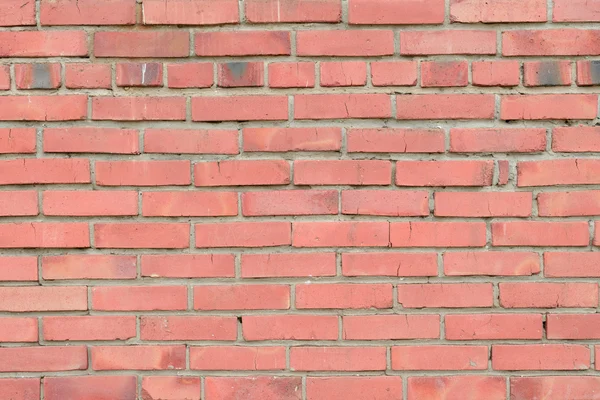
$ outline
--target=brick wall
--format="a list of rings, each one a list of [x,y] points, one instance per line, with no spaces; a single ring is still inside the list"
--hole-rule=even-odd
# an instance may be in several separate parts
[[[137,0],[0,0],[0,398],[15,400],[534,400],[600,400],[598,285],[600,270],[600,132],[598,112],[600,77],[600,0]]]

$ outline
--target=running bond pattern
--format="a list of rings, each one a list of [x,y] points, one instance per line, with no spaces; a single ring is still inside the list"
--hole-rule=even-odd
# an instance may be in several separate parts
[[[600,0],[1,0],[0,15],[0,398],[15,400],[533,400],[600,400],[600,324],[598,289],[600,268],[600,123],[598,107],[600,76]]]

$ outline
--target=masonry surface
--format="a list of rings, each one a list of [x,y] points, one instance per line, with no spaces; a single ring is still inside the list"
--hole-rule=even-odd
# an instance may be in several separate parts
[[[600,86],[600,0],[0,0],[0,400],[600,400],[600,322],[598,288],[600,270],[600,125],[597,100]]]

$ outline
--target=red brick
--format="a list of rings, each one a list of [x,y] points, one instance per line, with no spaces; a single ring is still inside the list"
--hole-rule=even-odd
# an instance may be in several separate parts
[[[166,398],[193,400],[200,400],[200,384],[201,386],[200,377],[182,376],[146,376],[142,378],[142,391],[143,395],[150,396],[151,399],[158,398]]]
[[[168,84],[169,88],[205,88],[213,85],[213,63],[183,63],[181,64],[167,64]]]
[[[105,0],[100,2],[93,0],[42,0],[40,4],[40,21],[41,25],[133,25],[136,21],[136,4],[135,0]]]
[[[421,87],[462,87],[467,86],[469,82],[468,73],[468,62],[464,61],[423,61],[421,64]]]
[[[224,130],[186,129],[146,129],[144,133],[144,153],[203,154],[238,154],[238,131],[231,129]]]
[[[217,3],[210,0],[143,0],[143,23],[146,25],[215,25],[232,23],[236,23],[240,20],[239,15],[238,4],[236,0],[221,0]]]
[[[69,121],[82,120],[87,117],[87,103],[88,97],[85,95],[57,95],[53,96],[4,96],[0,97],[0,121]],[[5,32],[0,32],[0,35]]]
[[[61,63],[29,63],[27,64],[14,64],[15,74],[15,84],[18,89],[56,89],[60,87],[61,83]]]
[[[225,371],[248,370],[254,371],[267,370],[284,370],[286,363],[286,347],[265,346],[259,347],[237,346],[210,346],[208,347],[190,347],[190,368],[193,370],[218,370]]]
[[[491,283],[475,283],[443,284],[432,283],[428,284],[404,284],[398,285],[398,302],[405,308],[467,308],[490,307],[493,305],[493,288]]]
[[[218,77],[217,84],[220,87],[257,87],[264,86],[264,62],[228,62],[226,63],[218,63],[217,68]]]
[[[595,376],[538,376],[534,377],[510,377],[510,391],[512,400],[528,400],[536,398],[547,400],[561,400],[571,397],[575,399],[594,399],[600,391],[600,378]]]
[[[75,341],[125,340],[136,337],[136,316],[48,316],[43,318],[43,336],[45,341]]]
[[[275,376],[253,376],[251,377],[209,377],[205,378],[204,388],[205,392],[205,400],[234,400],[241,392],[249,400],[302,400],[302,378],[299,376],[295,377]]]
[[[552,130],[552,150],[556,152],[600,152],[600,128],[593,126],[583,126],[570,127],[557,127]]]
[[[190,185],[191,181],[190,166],[190,161],[184,160],[152,160],[150,161],[96,161],[96,183],[101,186],[150,186],[173,185]]]
[[[357,119],[380,118],[391,118],[391,100],[389,95],[385,94],[364,94],[303,94],[294,96],[294,119],[314,119],[318,120],[325,119]]]
[[[243,131],[244,152],[276,152],[299,151],[337,151],[341,150],[342,134],[341,128],[333,127],[297,128],[277,127],[266,127],[262,128],[244,128]]]
[[[170,311],[187,309],[187,286],[97,286],[92,288],[91,298],[93,310],[110,311],[154,311],[161,310]]]
[[[498,180],[497,185],[507,185],[510,178],[510,162],[507,160],[500,160],[497,162],[498,174]]]
[[[491,226],[492,230],[492,242],[494,246],[589,246],[589,228],[587,222],[582,221],[568,222],[516,221],[509,222],[493,222]]]
[[[0,281],[38,281],[38,274],[37,257],[33,256],[0,256]]]
[[[600,191],[574,191],[572,192],[549,192],[539,193],[537,197],[538,203],[538,214],[541,216],[557,216],[561,217],[568,216],[591,216],[600,214]]]
[[[600,54],[600,30],[591,30],[563,28],[559,29],[529,30],[513,30],[502,32],[502,54],[505,56],[555,56],[578,55],[596,55]]]
[[[531,282],[525,283],[507,282],[499,283],[500,291],[500,303],[503,308],[556,308],[591,307],[596,308],[598,305],[598,285],[590,283],[545,283]]]
[[[390,162],[382,160],[296,160],[294,163],[294,185],[389,185],[391,180],[391,166]]]
[[[558,159],[535,161],[520,161],[517,165],[519,187],[532,186],[580,185],[600,184],[600,177],[595,173],[600,167],[600,160],[596,159],[568,159]]]
[[[526,192],[436,192],[434,197],[435,203],[435,216],[448,217],[526,217],[531,216],[532,210],[532,193]]]
[[[545,370],[587,370],[590,366],[590,350],[587,346],[562,344],[538,344],[534,345],[492,345],[492,368],[495,370],[530,370],[534,371]]]
[[[253,121],[288,120],[288,96],[283,96],[237,95],[239,96],[215,96],[193,97],[191,103],[192,121],[215,121],[219,122],[226,121]]]
[[[33,347],[20,347],[0,348],[0,372],[42,372],[69,371],[84,370],[88,368],[87,349],[85,346],[50,346],[44,347],[37,346]]]
[[[334,253],[274,253],[272,254],[242,254],[241,259],[241,276],[245,278],[288,277],[336,276],[336,257]]]
[[[547,314],[547,339],[554,339],[581,340],[600,339],[600,332],[596,329],[600,321],[600,315],[596,314]]]
[[[135,376],[75,376],[73,377],[44,377],[43,381],[44,385],[44,396],[45,400],[66,400],[85,399],[106,400],[114,399],[125,400],[135,400],[137,395],[137,380]]]
[[[220,285],[212,286],[194,286],[194,310],[286,310],[290,308],[290,285]]]
[[[21,317],[23,318],[13,317],[0,317],[0,341],[5,343],[10,342],[38,342],[38,318],[29,318]],[[2,382],[0,379],[0,396],[2,393]]]
[[[344,276],[411,276],[437,276],[437,255],[434,253],[393,253],[389,252],[381,253],[353,253],[342,253],[342,271]]]
[[[600,85],[600,63],[595,60],[590,61],[577,61],[577,85],[582,86],[587,86]]]
[[[186,346],[167,346],[137,345],[135,346],[95,346],[91,348],[92,369],[96,371],[109,370],[176,370],[185,369],[186,359]]]
[[[65,86],[70,89],[84,89],[88,88],[93,89],[110,89],[112,85],[111,79],[112,73],[110,64],[97,64],[75,63],[67,63],[65,66]]]
[[[334,61],[326,62],[324,61],[320,63],[320,70],[321,86],[327,87],[334,86],[365,86],[367,81],[367,67],[366,62],[360,61],[341,61],[343,62]]]
[[[163,87],[163,67],[162,63],[116,63],[116,85],[120,87]]]
[[[237,193],[233,192],[171,192],[160,191],[156,192],[144,192],[142,195],[142,216],[232,216],[237,215]]]
[[[480,398],[484,398],[487,400],[502,400],[506,399],[506,383],[504,377],[486,376],[455,376],[409,377],[407,381],[407,391],[408,395],[407,400],[418,400],[422,399],[435,400],[455,399],[474,400]]]
[[[38,194],[34,191],[2,191],[0,194],[0,216],[34,216],[38,215]]]
[[[371,62],[371,80],[373,86],[415,86],[417,82],[417,63],[413,61],[380,61],[376,62]]]
[[[285,185],[290,183],[290,166],[287,160],[226,160],[225,161],[207,162],[199,162],[194,165],[195,186],[242,186],[265,185]]]
[[[0,154],[25,153],[35,153],[36,147],[36,138],[37,134],[35,129],[31,128],[0,128]]]
[[[347,130],[347,152],[384,153],[443,153],[445,150],[445,136],[443,131],[439,129],[408,129],[396,128],[362,129],[355,128]]]
[[[342,213],[352,215],[374,215],[397,216],[425,216],[429,215],[429,193],[425,191],[411,191],[369,190],[342,190]]]
[[[493,162],[489,161],[464,160],[454,161],[439,160],[437,161],[400,161],[396,162],[396,185],[401,186],[492,186],[493,171],[494,167]]]
[[[192,341],[211,340],[226,341],[234,341],[237,337],[237,320],[235,317],[213,316],[142,316],[140,323],[140,337],[142,340],[163,341],[183,340]]]
[[[290,350],[290,369],[293,371],[382,371],[386,369],[386,347],[292,347]]]
[[[0,248],[90,248],[89,231],[89,227],[87,222],[83,223],[33,222],[17,222],[0,224]]]
[[[36,25],[35,10],[36,5],[34,3],[24,0],[4,0],[0,6],[0,26],[29,26]],[[14,400],[23,400],[25,399],[18,398]]]
[[[486,225],[482,222],[448,222],[426,221],[417,221],[415,222],[394,222],[390,223],[390,239],[391,247],[483,247],[486,243]]]
[[[269,216],[292,215],[321,215],[338,214],[338,192],[333,190],[324,191],[316,190],[287,190],[283,191],[271,191],[249,192],[242,193],[242,212],[244,216]]]
[[[215,32],[201,32],[195,34],[195,55],[208,57],[223,56],[282,55],[291,55],[291,36],[290,32],[284,31],[217,31]]]
[[[524,81],[524,86],[528,87],[535,86],[569,86],[571,83],[571,61],[533,61],[524,63],[524,73],[523,77]]]
[[[581,277],[585,278],[600,277],[600,253],[584,252],[544,252],[544,275],[547,277]]]
[[[182,121],[186,119],[186,99],[182,97],[104,97],[94,97],[92,100],[92,120],[99,120],[124,121],[133,121],[178,120]]]
[[[544,0],[530,0],[526,2],[518,0],[506,0],[500,3],[491,4],[485,0],[451,0],[450,5],[450,18],[451,22],[469,23],[476,23],[480,22],[487,23],[520,22],[544,22],[547,20],[546,3]]]
[[[297,56],[382,56],[394,54],[394,36],[393,31],[389,30],[305,30],[296,32],[297,50]]]
[[[0,310],[8,312],[28,312],[51,311],[84,311],[88,309],[87,304],[87,288],[83,286],[28,286],[26,287],[0,287]]]
[[[264,222],[244,222],[214,223],[195,224],[195,233],[196,239],[195,244],[197,248],[230,247],[267,247],[291,245],[291,223],[284,221],[266,221]]]
[[[43,214],[49,216],[129,216],[138,214],[138,192],[130,191],[43,191]]]
[[[121,154],[139,154],[139,146],[138,131],[134,129],[102,128],[98,127],[74,127],[72,128],[48,128],[44,129],[43,138],[43,148],[44,152],[55,153],[98,153]]]
[[[0,185],[46,184],[59,184],[90,183],[90,174],[89,161],[86,159],[36,159],[28,158],[26,159],[0,160],[0,166],[2,173],[0,176]]]
[[[402,398],[402,378],[398,376],[366,376],[360,377],[356,376],[336,377],[308,377],[306,383],[306,400],[319,400],[325,398],[329,400],[358,400],[370,398],[380,400],[393,400]]]
[[[600,5],[597,1],[581,0],[554,0],[553,9],[553,22],[595,22],[600,21]]]
[[[389,225],[387,221],[376,222],[374,221],[337,221],[333,222],[293,222],[292,243],[294,247],[387,247],[389,244]]]
[[[488,30],[426,30],[424,31],[402,31],[400,34],[400,54],[405,55],[466,54],[464,55],[485,54],[496,54],[496,32]]]
[[[296,87],[301,88],[315,87],[315,64],[312,62],[275,62],[268,65],[269,86],[273,88],[292,88]]]
[[[400,120],[455,119],[493,119],[495,110],[495,100],[493,95],[487,94],[407,94],[403,95],[396,95],[396,106],[397,108],[396,119]]]
[[[535,339],[542,340],[542,314],[474,314],[472,315],[446,315],[445,320],[445,338],[449,340],[520,340]]]
[[[443,256],[444,266],[444,274],[450,276],[470,276],[484,275],[491,276],[528,276],[540,273],[540,258],[538,254],[533,252],[513,252],[487,251],[485,252],[445,252]]]
[[[520,65],[519,61],[495,60],[493,61],[476,61],[472,62],[472,83],[476,86],[518,86],[520,82]]]
[[[136,262],[136,256],[100,255],[85,254],[87,255],[69,255],[47,256],[42,256],[42,275],[45,280],[78,279],[135,279],[137,275]]]
[[[392,284],[313,284],[309,283],[296,285],[296,308],[301,309],[313,309],[317,308],[330,309],[381,309],[392,308]]]
[[[141,276],[146,277],[159,278],[163,277],[172,278],[197,278],[220,277],[234,277],[235,273],[234,268],[234,256],[227,254],[172,254],[168,255],[141,255]]]
[[[79,57],[88,55],[87,33],[81,30],[69,30],[65,31],[55,30],[48,30],[46,31],[6,31],[0,32],[0,57]]]
[[[466,370],[483,370],[487,369],[488,361],[488,346],[452,346],[430,345],[428,346],[396,346],[391,348],[392,366],[392,370],[408,370],[427,371],[434,370],[443,371]]]
[[[245,11],[246,19],[252,23],[273,23],[296,22],[339,22],[341,19],[341,4],[340,0],[323,0],[316,2],[309,0],[288,0],[282,3],[276,0],[245,0]]]
[[[10,67],[9,65],[0,65],[0,90],[5,91],[10,90],[11,86]]]
[[[40,397],[40,378],[5,378],[0,380],[0,397],[12,400],[38,400]]]
[[[94,55],[97,57],[125,57],[129,58],[172,57],[188,57],[190,54],[190,39],[188,31],[184,30],[161,30],[159,31],[99,31],[94,34]]]
[[[144,248],[173,249],[188,248],[190,244],[189,230],[191,226],[187,223],[141,223],[134,222],[130,223],[95,223],[94,228],[95,248]]]
[[[338,336],[338,317],[333,315],[306,315],[277,315],[243,316],[242,321],[243,336],[246,341],[281,340],[337,340]]]
[[[445,5],[444,0],[430,0],[415,2],[411,0],[398,0],[394,1],[382,0],[350,0],[348,6],[348,23],[354,24],[443,24],[445,16]]]
[[[537,128],[513,129],[460,128],[452,128],[450,131],[450,152],[470,153],[505,152],[527,153],[532,152],[543,152],[546,148],[546,130]]]
[[[363,315],[359,316],[343,316],[343,340],[395,340],[418,339],[436,339],[440,337],[440,317],[436,315]]]

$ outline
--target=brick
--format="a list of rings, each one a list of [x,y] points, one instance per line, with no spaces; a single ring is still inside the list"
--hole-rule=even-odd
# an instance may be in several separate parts
[[[181,64],[167,64],[168,86],[170,88],[202,88],[211,87],[213,84],[213,63],[183,63]]]
[[[335,127],[299,128],[274,127],[266,127],[262,128],[243,128],[243,147],[245,152],[277,152],[300,151],[337,151],[341,150],[342,134],[341,128]]]
[[[434,196],[435,204],[434,216],[447,217],[526,217],[531,216],[532,210],[532,193],[526,192],[436,192]]]
[[[587,370],[590,366],[590,350],[587,346],[562,344],[538,344],[534,345],[492,345],[492,369],[497,370]]]
[[[176,57],[189,57],[190,40],[189,33],[183,30],[162,30],[160,31],[99,31],[94,34],[94,55],[97,57],[116,57],[139,58],[163,57],[167,58]]]
[[[264,86],[264,62],[228,62],[226,63],[219,63],[217,66],[218,79],[216,84],[220,87],[224,87],[228,88],[235,87],[259,87]]]
[[[43,334],[44,340],[51,341],[76,341],[125,340],[136,337],[136,316],[48,316],[43,318]]]
[[[37,318],[15,317],[0,317],[0,341],[7,343],[16,342],[38,342],[38,322]],[[0,380],[0,395],[2,392],[2,380]]]
[[[4,191],[0,192],[0,216],[34,216],[38,215],[38,194],[34,191],[26,191]]]
[[[371,81],[373,86],[415,86],[417,83],[417,63],[413,61],[379,61],[375,62],[371,62]]]
[[[135,376],[71,376],[67,377],[44,377],[43,381],[44,387],[44,398],[47,400],[71,400],[87,398],[91,398],[99,400],[119,399],[126,400],[135,400],[137,395],[137,380]]]
[[[390,223],[390,239],[391,247],[483,247],[486,243],[486,227],[484,222],[445,222],[417,221],[415,222],[394,222]]]
[[[135,279],[137,275],[136,263],[136,256],[100,255],[84,254],[86,255],[69,255],[47,256],[42,256],[42,275],[45,280],[84,279]]]
[[[493,291],[492,284],[484,283],[473,283],[443,284],[431,283],[429,284],[404,284],[398,285],[398,303],[405,308],[468,308],[491,307],[493,304]]]
[[[445,16],[445,6],[443,0],[430,0],[415,2],[408,0],[387,1],[385,0],[350,0],[348,6],[348,23],[354,24],[443,24]]]
[[[185,368],[186,358],[186,346],[174,346],[136,345],[134,346],[95,346],[91,348],[92,369],[96,371],[109,370],[179,370]]]
[[[209,122],[214,121],[259,121],[288,120],[288,96],[275,96],[240,95],[236,96],[216,96],[192,97],[191,107],[192,121],[205,121]]]
[[[15,64],[15,84],[18,89],[56,89],[60,87],[61,83],[61,64],[57,63],[29,63],[27,64]]]
[[[96,161],[96,183],[101,186],[133,186],[190,185],[191,181],[190,166],[190,161],[178,160],[153,160],[149,161]]]
[[[511,175],[510,170],[510,162],[507,160],[500,160],[497,162],[498,170],[498,181],[497,185],[507,185]]]
[[[557,159],[534,161],[521,161],[517,163],[518,180],[517,183],[519,187],[536,186],[579,185],[588,185],[600,183],[600,179],[595,172],[600,166],[600,160],[596,159],[564,159]]]
[[[49,216],[129,216],[138,214],[138,196],[137,192],[131,191],[112,191],[108,192],[96,191],[43,191],[43,214]]]
[[[181,121],[186,120],[186,99],[183,97],[112,97],[103,96],[92,98],[92,120],[98,120],[121,121],[154,121],[158,120]]]
[[[495,110],[495,100],[493,95],[485,94],[408,94],[404,95],[396,95],[396,119],[400,120],[455,119],[493,119]]]
[[[67,63],[65,66],[65,86],[70,89],[110,89],[112,85],[111,79],[112,73],[110,64],[96,64],[74,63]]]
[[[104,311],[153,311],[162,310],[166,311],[181,310],[187,309],[187,286],[97,286],[92,288],[91,297],[92,309]]]
[[[0,348],[0,372],[51,372],[84,370],[88,368],[87,350],[86,346],[48,346],[46,347],[36,346],[34,347],[10,347]]]
[[[552,130],[552,150],[556,152],[600,152],[600,127],[574,126],[576,127],[557,127]]]
[[[35,4],[24,0],[5,0],[0,6],[0,26],[29,26],[36,25],[35,10]],[[14,400],[26,400],[24,399],[18,398]]]
[[[0,380],[0,397],[15,400],[38,400],[40,397],[40,378],[5,378]]]
[[[343,190],[341,199],[342,201],[342,213],[350,215],[373,215],[396,216],[425,216],[429,215],[429,193],[425,191],[409,191],[369,190]]]
[[[325,61],[320,63],[320,70],[321,86],[327,87],[346,86],[365,86],[367,81],[367,67],[366,62],[358,61],[350,61],[338,62],[334,61],[326,62]]]
[[[440,335],[440,318],[436,315],[363,315],[359,316],[343,316],[343,340],[395,340],[418,339],[437,339]]]
[[[238,204],[237,197],[237,193],[233,192],[174,192],[159,191],[155,192],[146,192],[142,193],[142,216],[232,216],[237,215],[237,210]]]
[[[440,371],[469,370],[483,370],[487,369],[488,361],[488,346],[452,346],[430,345],[428,346],[396,346],[391,348],[391,365],[393,370]]]
[[[82,120],[87,117],[87,95],[66,95],[64,96],[4,96],[0,97],[0,121],[71,121]]]
[[[352,376],[343,377],[340,376],[336,377],[307,377],[306,388],[307,400],[318,400],[324,397],[330,400],[357,400],[369,398],[381,400],[392,400],[402,398],[402,379],[398,376],[366,376],[362,377]]]
[[[263,222],[240,222],[195,224],[195,233],[196,239],[195,244],[197,248],[241,247],[271,247],[289,245],[291,244],[291,223],[284,221],[267,221]]]
[[[464,153],[482,153],[493,152],[520,153],[543,152],[546,148],[546,130],[537,128],[513,129],[496,129],[474,128],[452,128],[450,131],[450,151]]]
[[[581,277],[585,278],[600,277],[600,254],[589,252],[544,252],[544,275],[547,277]]]
[[[381,118],[391,118],[391,100],[389,95],[385,94],[364,94],[303,94],[294,96],[294,119],[314,119],[318,120],[327,119],[358,119]]]
[[[591,30],[562,28],[564,29],[524,30],[513,30],[502,32],[502,54],[505,56],[545,56],[588,55],[600,55],[600,30]]]
[[[182,376],[144,376],[142,379],[142,392],[152,398],[178,398],[190,400],[200,400],[200,377]]]
[[[46,184],[65,184],[90,183],[90,174],[89,161],[86,159],[53,159],[49,158],[41,159],[36,159],[28,158],[26,159],[0,160],[0,166],[3,173],[0,177],[0,185]]]
[[[553,16],[552,20],[555,22],[591,22],[600,21],[600,5],[597,1],[575,0],[568,1],[564,0],[555,0],[553,6]]]
[[[382,160],[296,160],[294,163],[294,185],[389,185],[391,180],[391,166],[390,162]]]
[[[0,224],[0,248],[86,248],[90,247],[89,233],[89,227],[87,223],[32,222],[17,222],[13,223],[6,223]]]
[[[287,277],[336,276],[336,258],[334,253],[275,253],[273,254],[242,254],[241,259],[241,276],[244,278]]]
[[[296,32],[297,52],[297,56],[356,56],[365,57],[390,55],[394,54],[394,33],[390,30],[304,30]]]
[[[600,322],[600,315],[596,314],[547,314],[547,335],[548,339],[586,340],[595,339],[600,339],[600,333],[596,328]]]
[[[524,73],[523,77],[524,81],[524,86],[530,87],[535,86],[569,86],[571,83],[571,61],[533,61],[524,63]]]
[[[446,315],[445,320],[445,337],[449,340],[524,340],[533,339],[542,340],[542,314],[475,314],[473,315]]]
[[[338,336],[338,317],[331,315],[306,315],[261,315],[251,316],[247,315],[242,317],[242,329],[244,340],[249,341],[280,340],[337,340]]]
[[[540,258],[538,254],[533,252],[513,252],[487,251],[485,252],[445,252],[443,256],[444,270],[444,274],[448,276],[475,276],[479,275],[496,276],[528,276],[540,273]]]
[[[273,88],[307,88],[315,86],[315,64],[312,62],[273,62],[268,65],[269,86]]]
[[[367,309],[371,308],[380,309],[392,308],[392,284],[296,284],[296,308],[301,309],[313,309],[317,308],[330,309]]]
[[[223,24],[236,23],[240,20],[239,16],[238,3],[234,0],[221,0],[217,3],[209,0],[145,0],[142,2],[143,8],[143,23],[146,25],[218,25]]]
[[[509,0],[496,4],[491,4],[484,0],[451,0],[450,7],[450,22],[475,23],[481,22],[486,23],[532,22],[544,22],[547,20],[546,3],[544,0],[532,0],[525,2],[517,0]]]
[[[538,214],[541,216],[555,216],[559,217],[572,216],[591,216],[600,214],[600,191],[574,191],[572,192],[547,192],[539,193],[537,198],[538,202]]]
[[[600,378],[593,376],[538,376],[534,377],[510,377],[510,393],[514,400],[527,400],[535,398],[542,398],[548,400],[561,400],[570,397],[577,399],[593,399],[600,390]]]
[[[250,192],[242,193],[242,212],[244,216],[269,216],[292,215],[323,215],[338,214],[338,192],[331,190],[327,191],[309,190],[287,190],[283,191],[272,191]]]
[[[290,308],[290,285],[216,285],[212,286],[206,285],[204,286],[195,286],[193,290],[194,304],[194,310],[286,310]]]
[[[509,222],[493,222],[491,226],[492,232],[492,242],[494,246],[587,246],[589,243],[589,228],[587,222],[582,221],[568,222],[517,221]]]
[[[600,85],[600,62],[593,60],[591,61],[577,61],[577,85],[582,86],[587,86]],[[599,11],[600,14],[600,8]]]
[[[162,63],[116,63],[116,85],[120,87],[163,87],[163,67]]]
[[[133,0],[111,0],[99,2],[92,0],[42,0],[40,4],[40,24],[49,26],[54,25],[133,25],[136,21],[136,2]]]
[[[0,154],[27,153],[35,153],[36,147],[36,138],[37,134],[35,129],[31,128],[0,128]]]
[[[237,321],[235,317],[215,316],[142,316],[140,322],[140,337],[142,340],[163,341],[183,340],[194,341],[199,341],[204,340],[211,341],[215,340],[222,341],[234,341],[237,337]]]
[[[145,277],[160,278],[164,277],[169,278],[199,278],[222,277],[235,277],[234,264],[234,256],[227,254],[179,254],[161,255],[157,254],[155,255],[141,255],[141,276]]]
[[[81,57],[88,56],[87,33],[81,30],[51,30],[46,31],[6,31],[0,32],[0,57]]]
[[[194,165],[195,186],[203,187],[207,186],[211,187],[216,186],[243,186],[266,185],[284,185],[290,183],[290,166],[288,162],[283,160],[226,160],[218,162],[199,162]]]
[[[389,252],[381,253],[352,253],[342,253],[342,272],[344,276],[405,276],[409,277],[418,276],[437,276],[437,255],[434,253],[393,253]]]
[[[438,129],[406,129],[398,128],[364,129],[355,128],[347,130],[346,136],[347,140],[346,146],[348,152],[371,153],[443,153],[445,150],[445,136],[443,131]]]
[[[189,248],[190,242],[189,231],[190,227],[188,223],[95,223],[94,228],[95,248],[145,248],[172,249]]]
[[[207,377],[204,384],[205,400],[232,400],[242,392],[249,399],[274,400],[302,400],[302,378],[299,376],[295,377],[277,376],[254,376],[252,377]]]
[[[400,34],[400,55],[435,55],[456,54],[473,55],[496,54],[496,32],[488,30],[427,30],[423,31],[402,31]]]
[[[97,153],[120,154],[139,154],[139,138],[138,131],[134,129],[102,128],[89,127],[75,127],[71,128],[45,128],[43,134],[43,148],[44,152],[55,153]]]
[[[598,285],[590,283],[526,283],[504,282],[499,284],[500,292],[500,303],[503,308],[558,308],[589,307],[597,308],[598,304]]]
[[[498,60],[500,61],[493,60],[495,61],[476,61],[472,62],[472,83],[476,86],[518,86],[520,82],[520,64],[518,61]]]
[[[386,369],[386,348],[382,347],[292,347],[290,350],[290,369],[293,371],[381,371]]]
[[[292,243],[293,247],[387,247],[389,244],[389,223],[386,221],[379,222],[363,221],[337,221],[333,222],[293,222]]]
[[[211,346],[209,347],[190,347],[190,368],[193,370],[219,370],[224,371],[249,370],[253,371],[268,370],[281,370],[285,369],[286,361],[286,347],[267,347],[227,346]]]
[[[454,398],[459,399],[471,399],[484,398],[488,400],[504,400],[506,397],[506,383],[504,377],[488,376],[459,376],[455,375],[453,376],[409,377],[407,381],[407,400],[417,400],[426,398],[432,400],[441,400]]]
[[[468,71],[468,62],[464,61],[423,61],[421,64],[421,87],[462,87],[467,86],[469,82]]]
[[[340,0],[323,0],[318,2],[314,2],[310,0],[289,0],[282,3],[275,0],[247,0],[245,3],[245,15],[248,22],[255,23],[274,23],[297,22],[340,22],[342,13]]]
[[[11,86],[10,67],[9,65],[0,65],[0,90],[5,91],[10,90]]]
[[[8,312],[25,312],[48,311],[83,311],[87,310],[87,288],[80,286],[68,286],[64,287],[56,286],[29,286],[27,287],[0,287],[0,310]]]
[[[0,281],[38,281],[38,276],[37,257],[33,256],[0,256]]]
[[[290,32],[282,31],[217,31],[215,32],[201,32],[195,34],[195,55],[203,57],[228,56],[235,56],[270,55],[275,56],[291,54],[291,36]]]
[[[146,129],[144,135],[144,153],[195,154],[238,154],[238,132],[235,130],[211,130],[173,129]]]

